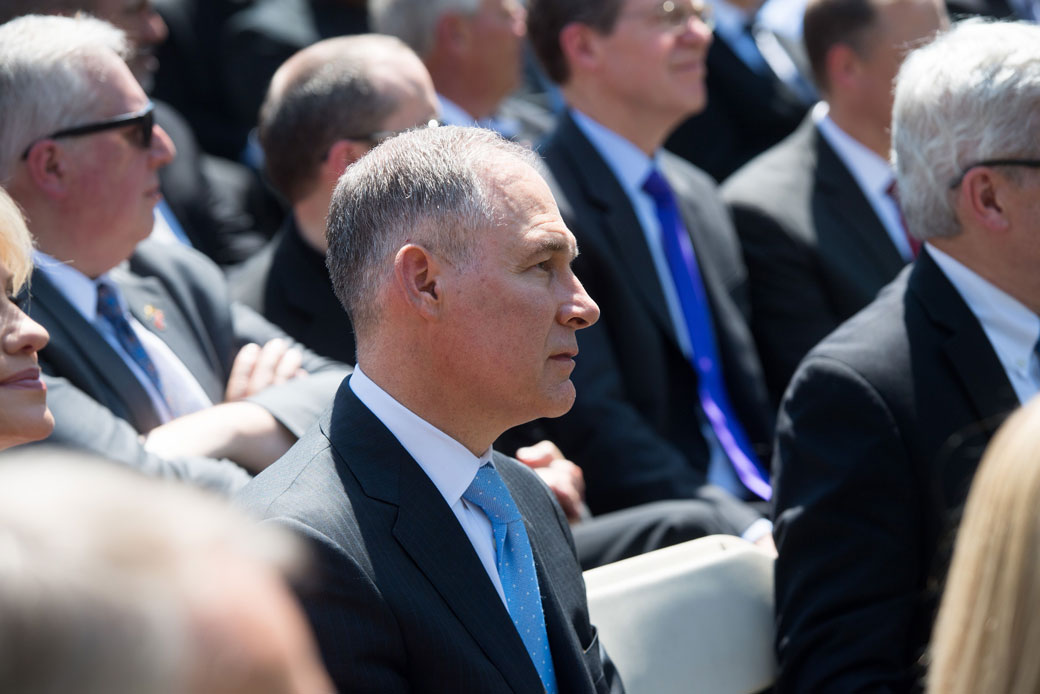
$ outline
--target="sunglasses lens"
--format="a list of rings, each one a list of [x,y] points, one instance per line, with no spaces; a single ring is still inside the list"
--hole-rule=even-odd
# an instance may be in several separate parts
[[[147,149],[151,148],[154,125],[154,113],[150,111],[142,117],[139,123],[139,135],[142,148]]]

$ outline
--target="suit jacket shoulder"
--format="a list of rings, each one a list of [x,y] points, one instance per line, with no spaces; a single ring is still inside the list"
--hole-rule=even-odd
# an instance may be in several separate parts
[[[291,528],[311,540],[317,561],[317,584],[301,590],[303,604],[312,622],[326,664],[339,689],[363,692],[537,691],[541,683],[508,614],[454,514],[415,461],[344,383],[332,407],[286,456],[262,473],[242,493],[240,503],[258,515]],[[594,629],[589,625],[582,580],[561,515],[542,483],[516,464],[497,455],[495,461],[525,518],[534,551],[549,635],[561,691],[590,692],[620,691],[612,670],[600,661]]]
[[[913,271],[907,270],[870,305],[815,348],[798,369],[782,405],[774,466],[776,485],[776,538],[780,553],[776,568],[777,640],[780,667],[777,692],[908,691],[920,675],[915,666],[928,637],[957,509],[962,504],[984,445],[1018,400],[980,325],[933,260],[923,253]]]

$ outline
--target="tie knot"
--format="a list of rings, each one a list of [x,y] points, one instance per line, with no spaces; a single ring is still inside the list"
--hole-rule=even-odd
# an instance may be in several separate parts
[[[97,295],[98,299],[97,308],[99,314],[108,319],[122,317],[123,313],[116,290],[107,283],[100,283],[97,287]]]
[[[667,181],[656,168],[652,168],[648,174],[642,185],[642,189],[653,198],[657,204],[672,201],[672,191]]]
[[[478,471],[473,481],[464,494],[463,498],[481,508],[493,524],[507,524],[520,520],[521,516],[504,482],[498,472],[489,464],[485,464]]]

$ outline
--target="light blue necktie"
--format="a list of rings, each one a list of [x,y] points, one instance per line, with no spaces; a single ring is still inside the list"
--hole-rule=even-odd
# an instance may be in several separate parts
[[[155,387],[161,397],[166,400],[158,370],[146,351],[124,314],[117,295],[117,290],[104,283],[100,283],[97,287],[98,303],[97,308],[98,312],[112,327],[119,343],[125,351],[143,371]]]
[[[670,271],[680,303],[692,347],[691,363],[698,376],[698,392],[702,409],[718,440],[744,486],[753,493],[765,500],[771,499],[771,489],[767,474],[756,459],[748,438],[731,407],[722,376],[706,294],[689,236],[681,217],[670,186],[657,169],[652,169],[642,187],[653,198],[661,228],[661,238]]]
[[[478,471],[473,481],[462,497],[481,508],[491,522],[495,541],[497,568],[504,592],[508,611],[548,693],[557,693],[556,681],[546,629],[533,553],[522,517],[499,473],[489,464],[485,464]]]

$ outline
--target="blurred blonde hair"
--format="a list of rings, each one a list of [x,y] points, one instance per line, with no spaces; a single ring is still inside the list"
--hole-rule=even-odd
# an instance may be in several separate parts
[[[0,260],[12,275],[13,292],[17,293],[27,282],[32,270],[32,240],[21,210],[4,189],[0,186]]]
[[[965,508],[946,587],[932,637],[928,692],[936,694],[1033,694],[1040,691],[1040,660],[1035,656],[1040,647],[1040,396],[1033,398],[1004,424],[995,436],[982,459]]]

